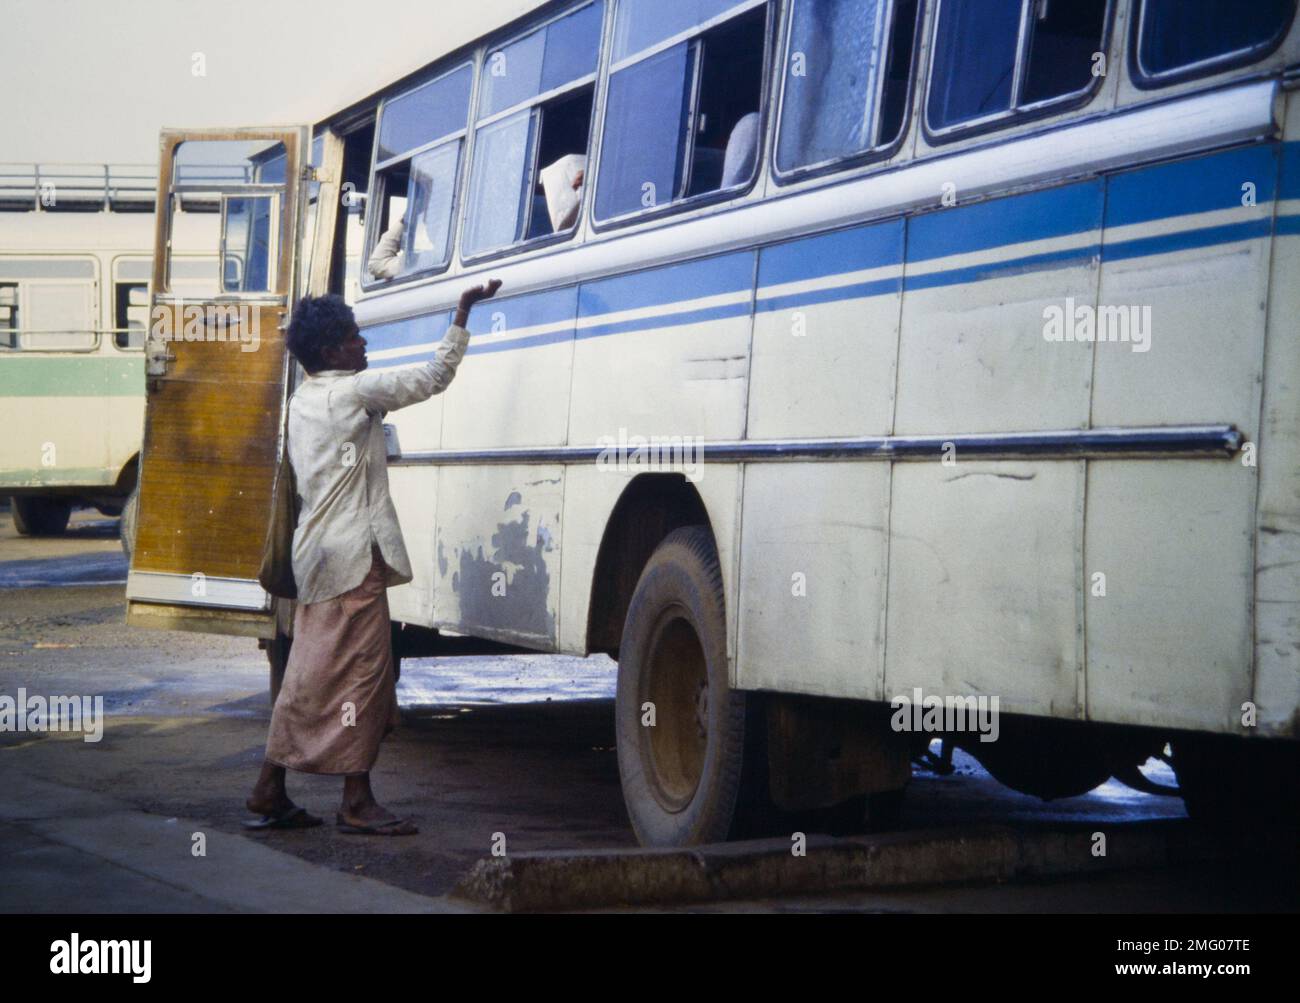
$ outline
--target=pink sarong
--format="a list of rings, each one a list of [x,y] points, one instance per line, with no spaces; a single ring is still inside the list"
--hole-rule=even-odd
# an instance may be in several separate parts
[[[375,547],[370,572],[358,587],[333,599],[296,606],[293,638],[283,683],[272,714],[266,749],[266,761],[301,772],[331,775],[361,774],[372,770],[382,739],[400,723],[391,642],[385,566]]]

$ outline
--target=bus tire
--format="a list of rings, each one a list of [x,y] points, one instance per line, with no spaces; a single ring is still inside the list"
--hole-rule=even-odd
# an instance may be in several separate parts
[[[1300,792],[1295,788],[1300,774],[1300,743],[1241,738],[1229,735],[1194,735],[1172,741],[1173,765],[1188,814],[1192,819],[1224,833],[1245,835],[1265,827],[1282,826],[1293,830],[1300,822]]]
[[[716,842],[748,834],[748,829],[765,815],[766,761],[759,699],[730,687],[726,649],[725,602],[717,553],[709,530],[702,525],[674,529],[658,546],[642,571],[629,606],[620,645],[616,700],[617,750],[622,790],[631,826],[642,846],[674,847]]]
[[[137,533],[139,502],[139,489],[138,484],[132,490],[122,509],[119,526],[120,541],[128,563],[131,562]]]
[[[57,536],[63,534],[69,522],[72,506],[70,501],[57,498],[46,498],[27,496],[14,496],[11,501],[15,528],[20,535],[35,536]]]

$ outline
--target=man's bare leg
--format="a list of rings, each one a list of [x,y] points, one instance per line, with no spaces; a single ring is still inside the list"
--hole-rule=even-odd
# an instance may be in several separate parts
[[[252,792],[246,802],[246,807],[256,814],[267,816],[280,816],[296,807],[286,792],[286,768],[265,761]]]
[[[377,803],[370,785],[369,772],[345,776],[340,817],[345,824],[361,828],[385,830],[384,834],[398,835],[415,834],[419,830],[408,821],[400,819]]]

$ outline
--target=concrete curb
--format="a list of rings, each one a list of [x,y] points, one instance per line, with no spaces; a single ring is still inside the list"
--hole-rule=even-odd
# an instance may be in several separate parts
[[[450,895],[505,912],[557,911],[646,906],[964,883],[987,883],[1154,867],[1214,858],[1217,845],[1183,821],[1164,822],[1022,831],[1000,826],[845,838],[808,836],[805,856],[794,856],[789,840],[778,839],[720,844],[680,850],[546,851],[479,860]],[[1105,832],[1107,855],[1093,856],[1095,831]]]

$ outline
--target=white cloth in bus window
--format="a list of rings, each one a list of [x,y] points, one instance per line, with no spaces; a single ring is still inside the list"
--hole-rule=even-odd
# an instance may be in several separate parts
[[[542,170],[540,176],[545,196],[547,209],[553,232],[565,230],[574,224],[581,205],[587,160],[586,155],[570,154],[561,158]]]
[[[405,218],[398,220],[381,236],[367,264],[368,274],[377,279],[390,279],[398,277],[402,270],[402,249],[405,227]]]
[[[741,117],[733,128],[729,138],[725,154],[720,188],[727,188],[740,184],[749,179],[753,171],[757,156],[760,118],[758,112],[750,112]]]

